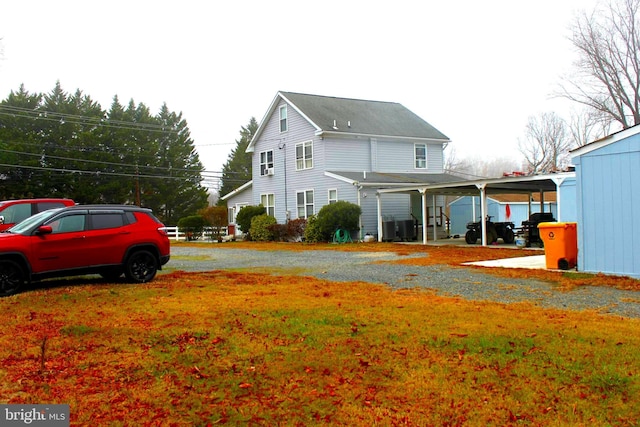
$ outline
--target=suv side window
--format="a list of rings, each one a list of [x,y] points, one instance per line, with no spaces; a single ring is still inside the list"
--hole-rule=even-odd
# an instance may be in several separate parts
[[[85,229],[86,215],[84,214],[77,214],[73,215],[68,215],[57,219],[46,225],[51,225],[54,234],[82,231]]]
[[[35,209],[36,207],[34,214],[37,213],[50,209],[63,207],[65,206],[63,203],[59,202],[41,202],[35,204]]]
[[[95,230],[122,227],[124,224],[124,219],[122,213],[96,213],[91,215],[91,229]]]
[[[127,219],[127,223],[129,224],[133,224],[137,222],[137,218],[135,216],[134,212],[128,211],[125,213]]]
[[[18,223],[32,215],[31,208],[31,204],[27,203],[22,203],[18,204],[15,204],[8,207],[1,212],[4,217],[4,223],[9,224]]]

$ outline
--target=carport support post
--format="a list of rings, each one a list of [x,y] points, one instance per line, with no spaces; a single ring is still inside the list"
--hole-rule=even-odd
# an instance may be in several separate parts
[[[557,216],[557,220],[560,222],[564,221],[563,220],[561,212],[562,212],[561,195],[561,188],[560,188],[565,179],[563,178],[552,178],[556,185],[556,196]]]
[[[486,234],[487,236],[486,229],[486,220],[485,220],[487,213],[486,205],[487,201],[486,196],[486,184],[476,184],[476,186],[480,191],[481,213],[481,220],[480,218],[481,226],[481,234],[482,234],[481,238],[482,246],[487,246]]]
[[[426,189],[421,189],[419,190],[422,196],[422,225],[423,223],[422,232],[423,244],[425,245],[427,244],[428,230],[427,223],[428,225],[427,208],[427,204]]]
[[[432,215],[433,225],[433,237],[434,243],[437,239],[437,229],[436,224],[437,226],[436,217],[436,194],[432,195],[432,201],[433,211]]]
[[[381,203],[381,195],[378,191],[376,194],[377,204],[377,216],[378,242],[382,242],[383,240],[383,226],[382,217],[381,210],[382,212]]]

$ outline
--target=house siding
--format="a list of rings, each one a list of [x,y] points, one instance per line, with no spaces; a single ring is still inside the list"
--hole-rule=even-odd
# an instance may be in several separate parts
[[[372,171],[372,162],[371,158],[372,152],[370,139],[366,138],[352,139],[354,140],[331,138],[324,138],[320,147],[323,152],[322,156],[325,161],[326,170],[355,171]]]
[[[636,254],[640,247],[640,227],[636,219],[640,216],[640,193],[636,184],[640,181],[640,135],[636,134],[624,139],[574,158],[577,178],[578,210],[578,268],[583,271],[640,276],[640,258]]]
[[[427,143],[427,169],[415,169],[415,153],[414,148],[415,144],[422,142],[389,140],[378,140],[377,145],[377,157],[386,160],[378,166],[377,172],[396,172],[413,173],[418,172],[443,173],[443,163],[442,144]]]
[[[291,219],[297,218],[296,191],[314,190],[314,200],[318,195],[315,186],[321,175],[324,162],[322,156],[322,150],[319,149],[320,139],[315,136],[315,130],[312,125],[293,108],[288,105],[287,112],[288,131],[280,133],[279,108],[286,102],[280,102],[272,115],[265,124],[265,128],[260,138],[255,144],[252,167],[254,172],[253,187],[253,204],[260,205],[260,195],[273,193],[275,197],[275,217],[280,224],[287,221],[287,210]],[[313,168],[299,171],[296,170],[296,144],[306,141],[313,141]],[[274,150],[274,176],[261,176],[259,152]]]
[[[376,188],[359,188],[348,180],[335,177],[326,171],[411,173],[420,172],[428,173],[443,173],[443,142],[425,142],[427,149],[427,169],[415,169],[414,144],[427,140],[416,137],[397,138],[393,137],[368,136],[364,133],[350,133],[348,129],[339,133],[331,131],[323,119],[315,124],[309,121],[320,116],[311,114],[314,110],[302,101],[299,106],[304,111],[300,114],[294,105],[290,104],[279,94],[270,106],[269,110],[259,127],[256,140],[251,141],[253,178],[251,204],[258,205],[263,194],[275,195],[274,213],[278,223],[284,223],[289,219],[298,219],[297,192],[313,190],[315,215],[328,203],[328,189],[337,189],[337,199],[360,205],[362,209],[361,229],[357,237],[361,238],[366,234],[377,235],[378,229]],[[407,193],[383,196],[382,213],[385,217],[400,220],[411,219],[411,198]],[[313,168],[296,170],[296,144],[313,141]],[[273,175],[262,176],[260,166],[260,152],[273,151]],[[280,108],[287,104],[287,131],[280,132]],[[233,196],[227,203],[237,203],[239,196]],[[436,130],[434,138],[447,138]],[[323,128],[325,132],[319,132],[315,125]],[[295,104],[298,95],[294,94],[292,100]],[[389,123],[395,123],[392,116]],[[419,127],[418,135],[424,128]]]

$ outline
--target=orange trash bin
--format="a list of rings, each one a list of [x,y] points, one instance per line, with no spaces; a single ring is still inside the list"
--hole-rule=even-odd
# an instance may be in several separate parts
[[[544,243],[546,266],[547,269],[556,269],[567,270],[573,268],[577,265],[577,223],[566,222],[544,222],[538,224],[539,234]]]

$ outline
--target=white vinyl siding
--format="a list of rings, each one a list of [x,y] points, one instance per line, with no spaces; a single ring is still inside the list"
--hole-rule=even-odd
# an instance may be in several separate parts
[[[260,200],[260,204],[264,206],[266,210],[267,215],[274,216],[275,218],[275,194],[271,193],[267,194],[261,194]]]
[[[273,169],[274,165],[273,156],[273,150],[268,150],[270,151],[266,151],[260,152],[260,175],[262,176],[267,175],[267,170],[269,169]]]
[[[297,218],[307,218],[314,214],[314,190],[307,190],[305,191],[300,191],[296,193],[297,205]]]
[[[415,167],[417,169],[427,169],[427,149],[426,144],[414,144]]]
[[[296,170],[300,170],[309,169],[313,168],[313,141],[307,141],[305,142],[296,144]]]

